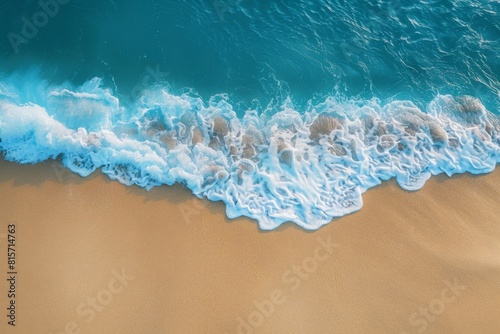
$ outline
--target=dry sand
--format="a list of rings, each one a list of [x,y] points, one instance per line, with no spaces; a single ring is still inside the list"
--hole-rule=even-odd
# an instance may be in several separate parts
[[[149,192],[110,181],[98,172],[85,180],[47,163],[31,166],[23,166],[0,161],[0,304],[1,313],[0,333],[114,333],[239,333],[259,333],[472,333],[477,334],[500,333],[500,170],[480,177],[468,175],[432,178],[420,192],[406,193],[391,181],[365,193],[363,210],[337,220],[315,232],[307,232],[289,223],[272,232],[260,231],[255,221],[247,219],[228,220],[224,214],[224,205],[195,199],[182,187],[158,187]],[[6,227],[16,223],[17,280],[16,327],[7,326]]]

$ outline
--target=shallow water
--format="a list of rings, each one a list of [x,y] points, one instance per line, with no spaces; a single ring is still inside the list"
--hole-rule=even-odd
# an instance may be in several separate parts
[[[261,228],[271,229],[288,220],[313,230],[335,218],[362,208],[361,193],[393,176],[404,189],[418,190],[432,174],[481,173],[492,171],[500,160],[499,89],[500,22],[497,17],[500,7],[498,1],[379,1],[370,5],[361,1],[251,1],[244,0],[212,1],[53,1],[5,1],[0,4],[0,105],[0,147],[7,159],[27,164],[60,157],[64,165],[83,176],[98,169],[125,184],[136,184],[148,188],[162,184],[183,183],[197,195],[226,202],[228,217],[248,216],[258,220]]]

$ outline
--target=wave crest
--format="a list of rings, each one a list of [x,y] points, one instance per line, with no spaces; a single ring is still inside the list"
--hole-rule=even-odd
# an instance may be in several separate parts
[[[228,218],[244,216],[256,219],[262,229],[272,229],[289,220],[307,229],[316,229],[337,217],[359,210],[362,205],[362,192],[393,177],[403,189],[419,190],[431,176],[442,173],[449,175],[466,172],[477,174],[492,171],[500,160],[500,123],[498,117],[486,110],[479,100],[469,96],[455,97],[447,95],[437,96],[424,111],[409,101],[394,101],[383,106],[377,100],[340,102],[331,97],[304,113],[297,112],[289,102],[273,115],[260,114],[254,110],[248,110],[242,119],[238,118],[226,95],[218,95],[205,102],[200,98],[187,95],[175,96],[160,88],[145,91],[134,105],[126,107],[96,78],[78,88],[58,87],[38,89],[36,98],[28,99],[6,84],[0,84],[0,148],[6,159],[23,163],[32,163],[59,158],[66,167],[84,177],[100,168],[102,172],[126,185],[136,184],[147,189],[164,184],[183,183],[197,196],[224,202]]]

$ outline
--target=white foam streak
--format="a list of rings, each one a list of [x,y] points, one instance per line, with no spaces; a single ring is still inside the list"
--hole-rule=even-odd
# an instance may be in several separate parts
[[[305,114],[295,111],[289,100],[282,110],[269,117],[250,110],[239,120],[226,95],[213,96],[207,103],[187,95],[176,96],[160,89],[145,91],[136,105],[125,108],[109,89],[102,88],[99,79],[93,79],[80,88],[37,86],[38,95],[29,100],[13,85],[0,83],[0,148],[6,159],[23,163],[32,163],[59,158],[66,167],[82,176],[86,176],[98,169],[110,177],[127,185],[135,184],[145,188],[178,182],[187,186],[195,195],[224,201],[228,218],[247,216],[258,220],[261,229],[273,229],[287,221],[292,221],[307,229],[316,229],[337,217],[359,210],[362,205],[362,193],[388,179],[395,178],[400,186],[407,190],[419,190],[432,175],[469,172],[474,174],[491,172],[500,160],[500,124],[498,117],[487,111],[478,100],[470,97],[437,96],[424,112],[408,101],[395,101],[382,107],[377,100],[340,102],[330,97]]]

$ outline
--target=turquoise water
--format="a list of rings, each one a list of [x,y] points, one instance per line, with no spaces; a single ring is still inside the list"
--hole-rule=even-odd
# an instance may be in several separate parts
[[[244,215],[258,220],[261,228],[271,229],[288,220],[314,230],[332,219],[362,208],[361,193],[393,176],[405,190],[419,190],[432,174],[483,173],[493,170],[500,160],[500,26],[498,1],[303,1],[86,1],[75,0],[7,1],[0,3],[0,148],[7,159],[30,164],[49,159],[60,159],[67,168],[83,176],[98,170],[125,184],[149,187],[179,182],[191,189],[196,196],[225,201],[229,218]]]

